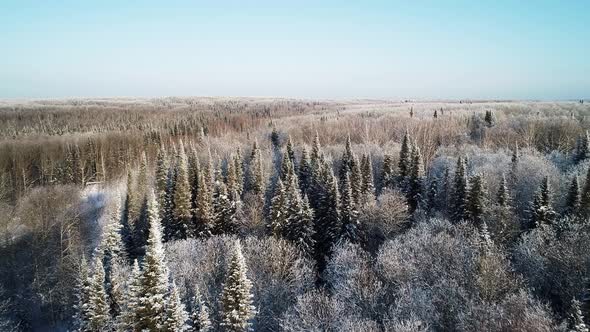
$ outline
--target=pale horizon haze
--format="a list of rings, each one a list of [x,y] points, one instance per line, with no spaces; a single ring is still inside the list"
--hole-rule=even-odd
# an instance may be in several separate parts
[[[590,98],[590,24],[588,20],[589,1],[248,1],[8,1],[0,2],[0,99],[21,98],[203,96],[263,96],[330,99],[351,98],[417,99],[516,99],[567,100]]]

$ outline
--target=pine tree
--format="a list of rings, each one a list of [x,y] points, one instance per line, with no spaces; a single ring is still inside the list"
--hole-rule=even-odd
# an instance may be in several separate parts
[[[73,324],[76,331],[89,331],[90,315],[89,309],[91,286],[91,279],[89,276],[89,270],[87,262],[84,256],[83,256],[80,264],[78,278],[77,277],[76,299],[76,303],[74,307],[75,313],[73,318],[74,322]]]
[[[457,163],[454,180],[454,184],[453,188],[451,206],[451,215],[454,221],[457,222],[464,220],[468,218],[466,209],[468,184],[467,184],[465,160],[461,157],[459,157]]]
[[[248,331],[251,329],[251,319],[256,315],[256,309],[253,304],[253,295],[251,294],[252,284],[247,275],[247,269],[245,260],[243,256],[240,241],[236,240],[231,258],[228,266],[227,273],[220,300],[221,308],[221,325],[224,330],[237,332]]]
[[[269,217],[269,230],[271,234],[277,237],[281,237],[284,233],[284,229],[286,225],[287,221],[287,216],[286,212],[287,202],[286,192],[283,183],[281,179],[278,179],[271,201],[270,206]]]
[[[529,227],[530,229],[535,228],[543,224],[551,224],[555,218],[556,214],[551,205],[551,190],[547,176],[542,181],[540,186],[535,196],[532,204],[531,213],[531,217]]]
[[[101,259],[97,256],[94,261],[93,275],[89,276],[90,280],[90,286],[88,296],[87,313],[89,321],[87,326],[89,331],[103,331],[106,326],[111,323],[110,318],[108,300],[104,285],[105,281],[105,274],[103,265]]]
[[[192,300],[192,309],[190,317],[191,322],[189,332],[209,332],[212,328],[212,324],[210,319],[209,310],[202,298],[198,290]]]
[[[506,181],[506,177],[503,173],[501,179],[496,197],[497,199],[497,204],[502,207],[508,207],[510,203],[510,197]]]
[[[368,202],[375,200],[375,193],[373,172],[373,168],[371,156],[368,154],[364,154],[361,160],[361,169],[362,185],[361,189],[362,195]]]
[[[567,196],[566,201],[566,214],[573,216],[577,215],[580,209],[581,203],[581,195],[579,186],[578,177],[574,176],[571,183]]]
[[[358,216],[358,212],[352,198],[352,192],[349,175],[347,174],[344,179],[340,194],[341,200],[340,208],[341,226],[342,228],[340,237],[353,243],[357,243],[361,241],[362,236],[361,235],[360,222]]]
[[[173,214],[174,220],[173,232],[171,235],[173,239],[182,239],[186,238],[192,215],[191,212],[191,190],[189,181],[188,164],[187,158],[182,141],[180,141],[179,156],[176,171],[176,178],[173,198],[174,202]]]
[[[568,318],[568,328],[569,328],[568,332],[589,332],[589,327],[585,324],[584,319],[580,305],[579,301],[573,298],[571,305],[570,312]]]
[[[409,175],[410,168],[411,162],[411,138],[407,129],[403,138],[400,152],[400,156],[398,166],[399,171],[398,174],[401,179],[403,179]]]
[[[140,279],[140,286],[139,299],[137,307],[137,329],[140,330],[158,331],[162,328],[166,318],[166,300],[168,293],[168,285],[169,273],[166,264],[164,249],[162,242],[160,226],[158,218],[158,207],[153,190],[148,197],[148,217],[150,229],[146,252],[144,259]]]
[[[183,303],[181,302],[180,295],[174,282],[171,282],[170,289],[166,303],[166,317],[163,330],[173,332],[182,332],[187,331],[189,327],[188,327],[187,323],[188,319],[188,315],[186,311]]]
[[[470,184],[469,190],[467,195],[466,208],[467,215],[469,219],[476,225],[481,225],[485,206],[485,187],[484,183],[483,178],[480,174],[475,174],[477,175],[472,176],[469,182]]]
[[[213,207],[212,194],[209,187],[209,183],[206,179],[204,174],[200,174],[199,179],[199,186],[196,199],[195,221],[192,232],[194,237],[210,237],[212,234],[215,221]]]
[[[394,164],[393,159],[391,155],[386,154],[383,161],[381,189],[387,188],[392,189],[394,188],[394,183],[395,175]]]
[[[311,183],[311,167],[310,158],[308,154],[307,150],[304,146],[302,149],[298,175],[299,175],[299,187],[303,193],[307,193],[310,187]]]
[[[131,275],[128,283],[126,295],[123,302],[119,316],[117,318],[116,331],[124,332],[129,331],[136,331],[135,327],[138,321],[137,317],[139,305],[139,297],[141,294],[141,272],[137,260],[134,260]]]
[[[590,135],[588,131],[586,131],[584,135],[578,139],[578,143],[576,148],[575,159],[575,163],[579,163],[589,158],[590,158]]]
[[[409,176],[409,184],[407,194],[407,198],[410,212],[414,212],[417,208],[422,198],[423,184],[423,174],[424,172],[423,167],[422,156],[420,150],[418,146],[414,145],[412,149],[409,168],[408,178]]]

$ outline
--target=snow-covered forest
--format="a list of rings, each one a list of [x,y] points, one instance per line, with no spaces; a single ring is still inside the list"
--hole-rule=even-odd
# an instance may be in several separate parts
[[[0,331],[506,331],[588,331],[590,314],[590,106],[583,102],[521,102],[465,101],[449,102],[329,101],[241,98],[163,98],[155,99],[89,99],[0,102]]]

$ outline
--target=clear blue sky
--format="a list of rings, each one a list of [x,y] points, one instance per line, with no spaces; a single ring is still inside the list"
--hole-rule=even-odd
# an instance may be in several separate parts
[[[589,0],[537,1],[426,1],[306,1],[179,1],[52,1],[0,0],[0,98],[111,96],[270,96],[328,98],[480,98],[565,99],[590,97],[590,4]]]

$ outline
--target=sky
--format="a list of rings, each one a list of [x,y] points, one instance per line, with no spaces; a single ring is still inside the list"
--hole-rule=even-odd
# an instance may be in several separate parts
[[[442,1],[359,1],[283,0],[265,1],[186,1],[180,0],[158,1],[111,0],[95,1],[56,1],[0,0],[0,98],[18,98],[202,96],[264,96],[330,99],[354,98],[415,99],[577,99],[590,97],[590,3],[586,0]]]

